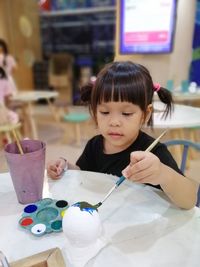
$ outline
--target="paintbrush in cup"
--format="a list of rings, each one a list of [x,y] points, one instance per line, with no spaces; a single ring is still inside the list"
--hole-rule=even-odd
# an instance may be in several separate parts
[[[95,205],[93,205],[96,209],[100,207],[103,203],[111,194],[126,178],[123,176],[121,176],[115,184],[109,191],[107,194],[103,199],[103,200]],[[166,130],[156,139],[154,141],[145,151],[149,151],[148,152],[152,150],[160,140],[166,133],[168,130],[168,129]]]
[[[20,142],[16,132],[14,128],[12,131],[12,133],[15,139],[18,149],[21,155],[22,154],[23,156],[24,153]]]

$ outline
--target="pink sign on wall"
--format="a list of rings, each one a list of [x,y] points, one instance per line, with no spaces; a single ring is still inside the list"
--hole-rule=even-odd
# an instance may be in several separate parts
[[[177,1],[175,0],[120,0],[120,54],[139,53],[168,53],[172,51],[173,36],[175,27]]]

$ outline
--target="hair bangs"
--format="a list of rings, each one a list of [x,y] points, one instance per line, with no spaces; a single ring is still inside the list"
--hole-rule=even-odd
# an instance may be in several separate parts
[[[147,99],[146,92],[144,84],[139,81],[135,80],[130,77],[117,77],[114,79],[106,79],[102,85],[98,87],[99,94],[98,104],[102,103],[103,102],[111,102],[109,101],[118,102],[118,101],[125,102],[129,102],[133,104],[138,105],[140,106],[142,110],[145,110],[147,103]]]
[[[139,85],[138,82],[131,80],[130,82],[130,77],[128,81],[128,79],[126,80],[117,81],[114,83],[113,96],[113,101],[131,102],[133,104],[140,105],[145,102],[145,98],[144,93],[145,88],[142,87],[140,83]]]
[[[134,64],[130,62],[115,62],[115,63],[107,65],[99,74],[95,83],[94,90],[92,94],[92,98],[91,109],[93,109],[95,115],[97,105],[103,102],[129,102],[133,104],[137,105],[145,112],[148,105],[151,101],[153,93],[153,90],[148,88],[152,88],[152,81],[148,76],[148,71],[140,65]],[[147,84],[143,77],[146,76],[146,78],[150,83]]]
[[[108,102],[113,101],[113,80],[112,78],[107,76],[107,77],[103,78],[105,79],[97,85],[97,95],[99,95],[99,97],[97,101],[98,103],[99,104],[103,102]]]

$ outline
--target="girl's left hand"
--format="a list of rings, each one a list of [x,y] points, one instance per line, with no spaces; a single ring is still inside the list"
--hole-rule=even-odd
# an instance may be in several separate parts
[[[161,172],[162,164],[157,156],[150,152],[140,151],[135,151],[137,152],[132,152],[130,155],[130,163],[122,172],[123,175],[128,179],[134,182],[143,183],[149,183],[153,185],[156,185],[161,183]]]

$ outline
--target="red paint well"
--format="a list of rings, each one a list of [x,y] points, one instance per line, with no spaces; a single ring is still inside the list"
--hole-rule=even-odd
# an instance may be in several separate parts
[[[23,226],[27,226],[33,223],[33,220],[30,218],[25,218],[19,223]]]

